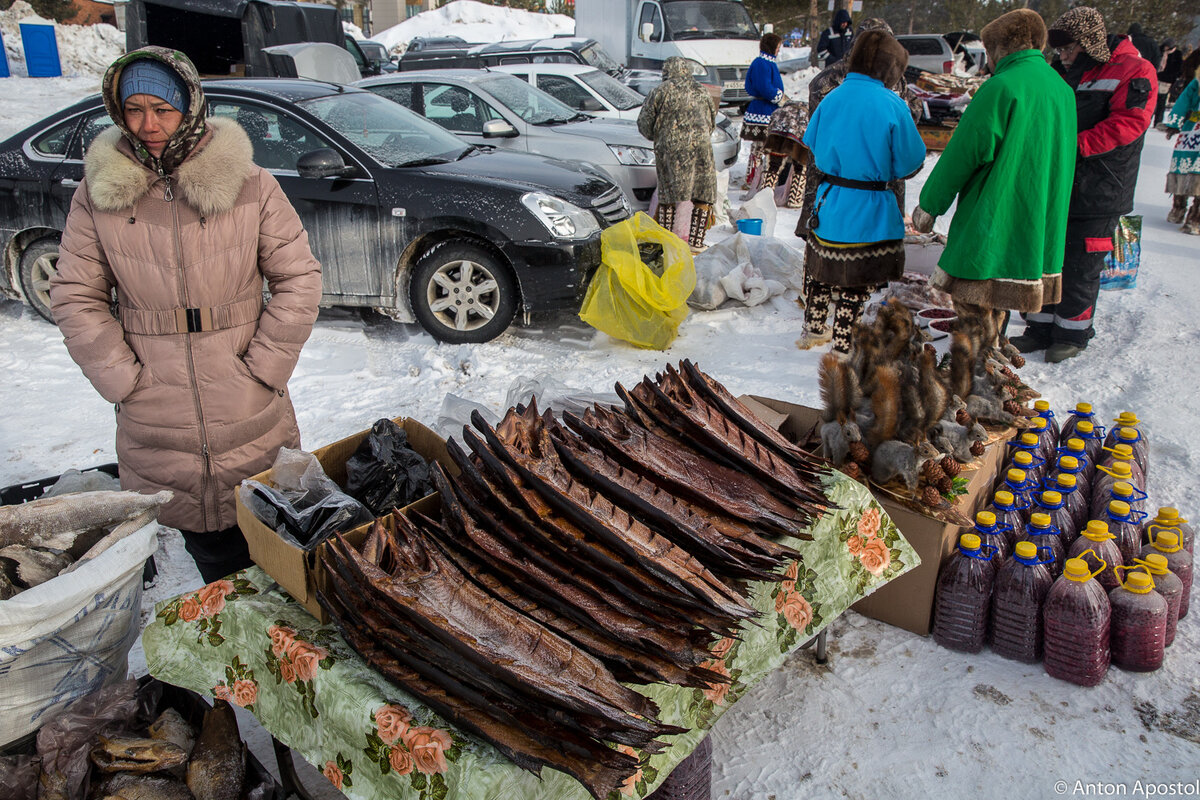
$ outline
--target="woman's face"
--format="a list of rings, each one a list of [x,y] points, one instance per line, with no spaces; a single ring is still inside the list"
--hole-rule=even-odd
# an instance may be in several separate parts
[[[128,97],[123,106],[125,124],[154,157],[160,157],[169,139],[179,127],[184,115],[164,100],[149,94],[138,94]]]

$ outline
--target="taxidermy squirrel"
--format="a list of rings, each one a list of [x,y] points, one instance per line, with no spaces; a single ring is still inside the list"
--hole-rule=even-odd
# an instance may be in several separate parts
[[[941,455],[935,447],[927,441],[915,446],[893,439],[881,442],[873,448],[871,462],[871,479],[879,485],[883,485],[897,478],[901,480],[909,491],[915,491],[918,485],[921,469],[926,461],[937,458]]]
[[[836,352],[830,352],[822,358],[819,370],[819,385],[824,408],[820,433],[825,454],[839,467],[845,462],[851,443],[861,441],[862,435],[856,420],[856,410],[862,398],[857,375],[846,358]]]
[[[984,442],[987,438],[987,433],[979,423],[975,423],[968,427],[949,420],[944,419],[935,423],[930,430],[929,437],[931,442],[938,451],[949,454],[958,462],[967,463],[973,460],[971,448],[975,442]]]

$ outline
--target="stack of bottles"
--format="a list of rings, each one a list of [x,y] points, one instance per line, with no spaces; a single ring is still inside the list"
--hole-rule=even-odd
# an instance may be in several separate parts
[[[1110,664],[1128,671],[1158,670],[1176,634],[1177,622],[1188,613],[1192,580],[1195,530],[1174,506],[1161,506],[1152,519],[1144,508],[1150,449],[1147,428],[1134,412],[1122,412],[1107,430],[1089,403],[1079,403],[1061,425],[1045,401],[1036,402],[1034,424],[1011,442],[990,505],[977,514],[974,529],[962,534],[958,546],[940,572],[935,597],[932,637],[945,648],[978,653],[987,643],[1002,656],[1026,663],[1042,662],[1049,675],[1088,687],[1102,682]]]

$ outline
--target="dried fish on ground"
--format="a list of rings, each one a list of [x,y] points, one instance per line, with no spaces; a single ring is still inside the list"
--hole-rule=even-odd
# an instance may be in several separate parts
[[[20,505],[0,506],[0,548],[12,544],[68,551],[79,536],[89,531],[107,527],[141,513],[159,508],[171,499],[173,493],[165,491],[147,495],[124,491],[98,491],[66,494],[50,498],[34,500]]]
[[[0,549],[0,559],[7,559],[13,562],[15,570],[15,585],[27,589],[41,584],[55,577],[71,563],[69,555],[60,550],[14,544]]]
[[[93,764],[103,772],[112,773],[118,772],[147,773],[165,770],[182,765],[187,761],[188,755],[179,745],[157,739],[141,738],[110,738],[99,736],[97,745],[91,750],[89,755]]]
[[[127,772],[115,774],[96,784],[93,796],[109,800],[195,800],[194,796],[183,781],[176,778],[156,774],[142,775]]]
[[[187,768],[187,786],[197,800],[236,800],[240,797],[246,771],[246,746],[241,739],[236,718],[232,706],[222,700],[216,700],[213,708],[206,713]]]

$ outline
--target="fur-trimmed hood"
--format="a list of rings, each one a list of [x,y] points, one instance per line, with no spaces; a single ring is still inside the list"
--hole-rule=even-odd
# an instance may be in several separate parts
[[[245,131],[233,120],[213,119],[207,123],[211,133],[179,166],[169,178],[175,181],[185,200],[205,217],[214,216],[232,209],[244,182],[254,170],[252,145]],[[98,135],[85,156],[85,173],[89,197],[96,210],[111,212],[132,208],[161,178],[138,160],[119,128],[113,126]]]
[[[993,68],[1005,57],[1016,52],[1032,49],[1041,51],[1045,48],[1047,39],[1047,29],[1042,17],[1036,12],[1029,9],[1017,9],[1000,16],[983,27],[981,34],[981,39]]]
[[[898,85],[908,63],[908,53],[895,37],[883,30],[877,29],[865,32],[855,38],[855,44],[849,56],[849,72],[860,73],[880,81],[887,87]]]

